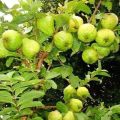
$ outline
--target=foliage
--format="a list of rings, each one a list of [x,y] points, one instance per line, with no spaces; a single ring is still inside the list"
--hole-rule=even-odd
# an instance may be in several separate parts
[[[84,93],[81,99],[76,93],[79,87],[84,87],[89,88],[90,82],[95,82],[102,83],[102,79],[105,77],[111,77],[108,70],[103,69],[102,66],[101,61],[107,59],[107,56],[100,56],[97,52],[97,60],[94,62],[89,62],[97,66],[93,71],[89,71],[85,73],[80,77],[81,73],[75,74],[75,69],[73,68],[74,60],[71,64],[70,60],[73,56],[78,54],[82,54],[84,50],[88,49],[95,40],[87,43],[83,40],[79,40],[77,33],[80,26],[79,22],[77,20],[73,19],[75,15],[83,19],[84,23],[88,23],[94,25],[97,31],[103,29],[100,22],[103,17],[104,13],[112,11],[113,2],[109,0],[98,1],[98,0],[70,0],[63,1],[59,0],[55,1],[39,0],[19,0],[19,5],[16,5],[11,8],[7,8],[7,6],[0,1],[0,11],[6,15],[10,14],[12,17],[12,21],[5,21],[4,16],[0,17],[0,36],[3,41],[4,46],[5,37],[3,40],[3,33],[8,30],[14,30],[20,33],[23,39],[23,43],[16,51],[12,51],[12,54],[6,53],[8,54],[1,58],[0,67],[0,116],[2,120],[40,120],[47,119],[49,113],[54,110],[58,110],[62,115],[64,117],[68,111],[73,111],[75,110],[74,114],[75,120],[120,120],[120,105],[115,105],[107,108],[103,103],[97,106],[89,106],[85,107],[85,103],[89,100],[94,100],[90,94],[85,98]],[[115,35],[115,47],[113,43],[112,44],[114,49],[109,55],[109,57],[114,54],[118,52],[119,48],[120,30],[120,26],[119,24],[114,27],[113,31]],[[24,54],[23,46],[27,46],[23,44],[26,42],[24,42],[27,38],[34,41],[39,46],[40,50],[36,50],[34,53],[35,47],[34,45],[28,46],[27,53]],[[50,99],[54,99],[53,91],[48,94],[49,90],[59,90],[62,94],[59,100],[54,101],[50,104],[45,101],[45,98]],[[60,31],[66,31],[64,36],[60,36],[59,42],[60,40],[64,40],[57,45],[63,44],[64,49],[55,45],[54,40],[54,36]],[[69,85],[73,88],[74,92],[68,91],[69,94],[65,94],[63,93],[66,87],[70,86]],[[71,38],[70,47],[68,47],[64,41],[68,43],[69,37],[65,34],[68,32],[72,36]],[[73,31],[70,31],[70,21],[72,18],[73,22]],[[69,105],[71,100],[77,100],[76,104]],[[81,58],[75,60],[75,62],[82,61],[86,62]],[[7,48],[0,48],[0,54]],[[86,39],[90,39],[88,35]],[[77,108],[78,112],[75,112]],[[95,37],[91,39],[95,39]],[[26,57],[30,55],[30,57]],[[87,59],[91,60],[90,58]]]

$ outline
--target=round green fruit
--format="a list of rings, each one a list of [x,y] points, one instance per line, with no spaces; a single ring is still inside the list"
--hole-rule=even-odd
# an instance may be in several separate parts
[[[65,101],[70,99],[72,97],[76,95],[76,91],[75,88],[74,88],[70,85],[69,85],[64,89],[63,94],[64,92],[64,99]]]
[[[57,48],[62,51],[65,51],[71,48],[73,44],[73,38],[71,34],[71,33],[63,31],[61,31],[57,33],[54,35],[54,43]]]
[[[69,31],[72,32],[77,32],[78,28],[83,24],[83,19],[81,17],[73,15],[69,21]]]
[[[90,96],[90,94],[87,88],[85,87],[79,87],[77,90],[77,96],[81,98],[86,98]]]
[[[115,35],[113,31],[109,29],[102,29],[97,32],[96,41],[99,45],[104,47],[109,46],[113,43],[115,39]]]
[[[56,110],[51,112],[50,112],[48,116],[48,120],[62,120],[62,116],[60,112]]]
[[[23,41],[22,51],[24,56],[28,58],[32,58],[39,52],[40,48],[40,47],[39,43],[34,40],[28,39],[29,38],[24,38]]]
[[[69,105],[72,111],[76,112],[80,112],[83,107],[83,103],[78,99],[74,99],[73,97],[70,101]]]
[[[12,30],[9,30],[5,31],[2,35],[3,43],[6,49],[10,51],[15,51],[21,47],[22,43],[22,38],[21,34],[16,31]]]
[[[96,43],[94,43],[90,46],[92,47],[98,52],[99,56],[99,58],[103,58],[108,56],[110,53],[110,48],[108,47],[104,47],[100,46]]]
[[[68,111],[63,118],[63,120],[75,120],[75,117],[72,111]]]
[[[80,41],[81,39],[81,41],[86,43],[94,41],[97,33],[96,28],[94,27],[95,26],[89,23],[87,23],[82,25],[81,25],[78,30],[78,37]]]
[[[37,20],[37,25],[38,29],[44,33],[49,36],[53,35],[55,29],[54,26],[54,20],[52,16],[48,15],[44,17],[42,17],[42,18]]]
[[[101,24],[103,28],[112,29],[113,29],[117,26],[118,22],[118,18],[116,14],[112,13],[105,13],[101,21]]]
[[[98,59],[98,54],[96,50],[90,47],[91,48],[87,48],[87,49],[83,51],[82,56],[83,61],[88,64],[92,64],[96,62]]]
[[[5,58],[6,57],[15,55],[15,53],[13,52],[11,52],[6,49],[3,44],[3,40],[1,38],[0,40],[0,58]]]

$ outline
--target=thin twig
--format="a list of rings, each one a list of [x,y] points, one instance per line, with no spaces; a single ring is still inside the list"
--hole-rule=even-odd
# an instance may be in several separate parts
[[[40,70],[41,67],[45,58],[49,55],[48,54],[47,52],[40,52],[39,55],[37,64],[36,69],[39,70]]]
[[[22,118],[21,116],[21,120],[27,120],[27,116],[23,116]]]
[[[43,107],[39,107],[35,108],[38,110],[39,109],[49,110],[47,109],[56,109],[56,106],[44,106]]]
[[[90,23],[97,12],[102,2],[102,0],[100,0],[95,8],[95,9],[93,13],[88,22]]]

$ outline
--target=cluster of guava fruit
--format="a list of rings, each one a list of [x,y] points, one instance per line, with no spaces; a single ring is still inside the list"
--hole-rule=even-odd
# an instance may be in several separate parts
[[[39,43],[34,40],[29,39],[27,38],[23,38],[22,34],[21,34],[18,32],[14,30],[7,30],[2,34],[2,38],[0,40],[0,58],[4,58],[8,56],[11,56],[16,55],[17,50],[21,49],[22,53],[26,58],[30,58],[30,59],[36,55],[39,51],[40,50],[40,46]]]
[[[91,97],[90,96],[89,90],[85,87],[79,87],[76,89],[70,85],[69,85],[64,89],[63,94],[64,92],[64,100],[68,108],[68,111],[65,113],[61,113],[57,110],[50,112],[48,116],[48,120],[76,120],[75,112],[76,113],[82,112],[81,111],[83,107],[83,104],[87,97]]]
[[[113,31],[116,26],[117,26],[118,22],[118,17],[113,13],[105,13],[103,16],[103,17],[100,22],[101,23],[101,27],[102,28],[98,29],[93,25],[90,23],[83,23],[83,19],[81,17],[73,15],[71,18],[70,18],[68,27],[69,26],[67,31],[60,31],[54,35],[53,40],[55,45],[59,50],[64,51],[68,50],[68,49],[72,48],[74,39],[73,36],[74,33],[77,32],[78,40],[79,40],[85,44],[87,44],[87,46],[85,50],[83,51],[82,56],[83,61],[88,64],[92,64],[96,62],[99,59],[101,59],[109,55],[111,51],[112,52],[114,53],[117,52],[119,49],[119,43],[116,36],[115,35],[114,31]]]

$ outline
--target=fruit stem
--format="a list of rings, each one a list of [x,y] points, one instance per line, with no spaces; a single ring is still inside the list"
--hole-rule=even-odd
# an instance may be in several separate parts
[[[98,69],[101,70],[102,70],[101,60],[98,60]]]
[[[95,9],[92,15],[88,21],[90,24],[93,18],[97,12],[102,2],[102,0],[100,0],[95,8]]]

